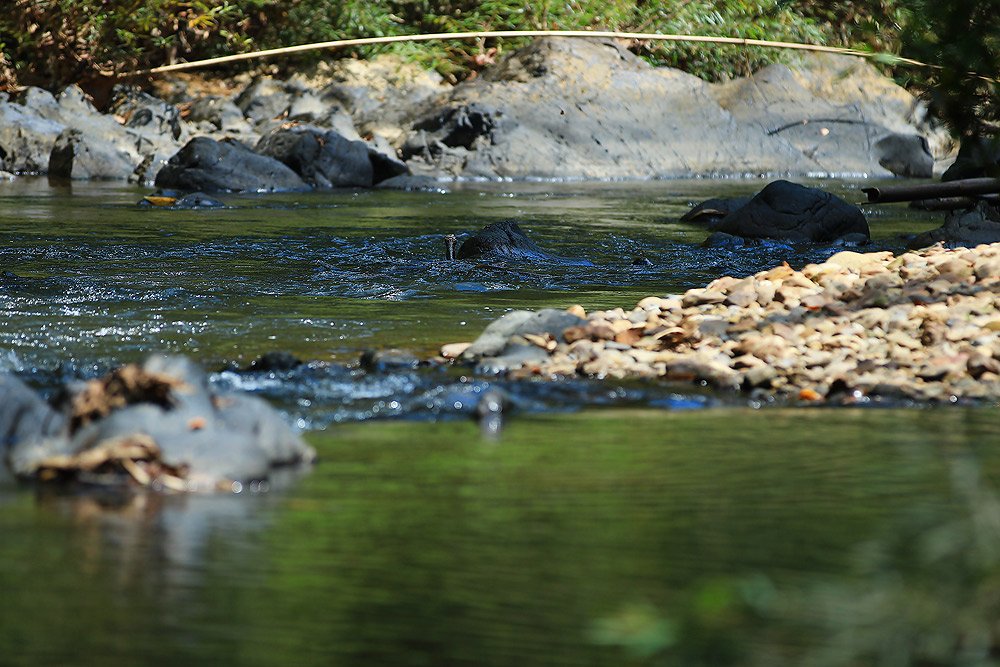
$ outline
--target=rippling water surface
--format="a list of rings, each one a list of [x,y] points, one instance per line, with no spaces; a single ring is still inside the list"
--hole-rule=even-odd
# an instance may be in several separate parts
[[[0,477],[0,664],[549,664],[874,664],[887,608],[928,609],[884,641],[898,648],[934,629],[942,646],[976,634],[953,619],[981,599],[976,570],[947,546],[982,542],[999,464],[996,407],[850,410],[751,409],[741,397],[712,395],[696,387],[658,383],[511,382],[444,367],[365,372],[355,363],[364,349],[398,347],[429,357],[441,343],[469,340],[511,307],[631,307],[642,296],[682,291],[724,274],[747,274],[786,260],[794,266],[821,259],[838,249],[771,246],[737,252],[699,249],[707,231],[675,221],[693,203],[717,194],[750,194],[762,181],[669,181],[641,184],[468,184],[448,193],[361,192],[226,198],[227,210],[175,211],[137,208],[142,189],[90,184],[63,189],[21,179],[0,190],[0,365],[48,394],[66,379],[88,377],[156,350],[188,354],[208,367],[219,385],[258,393],[275,403],[320,451],[321,462],[303,479],[273,480],[274,489],[226,498],[119,497],[30,489]],[[445,261],[443,234],[465,234],[500,219],[516,219],[541,247],[594,265]],[[866,210],[879,248],[899,249],[898,235],[937,226],[933,217],[898,209]],[[500,438],[484,438],[469,417],[483,391],[503,388],[514,407]],[[272,350],[288,350],[308,363],[285,373],[244,372],[251,359]],[[860,201],[859,184],[828,184],[851,201]],[[953,585],[940,569],[968,574]]]

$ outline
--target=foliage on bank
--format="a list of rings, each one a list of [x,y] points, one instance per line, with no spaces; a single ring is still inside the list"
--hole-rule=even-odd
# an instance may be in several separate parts
[[[588,0],[523,2],[519,0],[345,0],[281,0],[129,0],[109,3],[102,0],[15,0],[0,12],[0,41],[9,80],[53,86],[81,80],[101,72],[118,72],[229,53],[348,38],[458,31],[535,29],[594,29],[712,35],[884,48],[893,45],[898,31],[894,19],[879,20],[874,16],[895,14],[898,0],[839,1],[816,7],[811,3],[776,2],[772,0],[640,2],[632,0]],[[745,74],[778,57],[774,51],[693,45],[636,43],[633,49],[659,63],[679,67],[709,79]],[[492,61],[498,49],[512,46],[491,41],[395,46],[413,59],[458,79]],[[313,58],[328,57],[325,53],[308,56]],[[359,53],[369,56],[374,48]]]
[[[943,66],[940,70],[896,71],[927,92],[939,113],[962,134],[980,130],[981,120],[997,120],[996,83],[969,75],[969,71],[993,76],[1000,50],[1000,30],[993,19],[997,0],[918,0],[833,0],[819,4],[797,0],[534,0],[246,0],[7,0],[0,9],[0,88],[31,84],[53,87],[142,68],[233,53],[338,39],[457,31],[539,29],[590,29],[691,34],[801,42],[866,49],[882,53],[907,55]],[[784,55],[776,50],[699,44],[635,42],[630,48],[658,64],[678,67],[709,80],[745,75]],[[457,81],[492,63],[502,50],[518,46],[517,41],[476,40],[359,48],[350,54],[365,57],[390,48]],[[299,58],[316,59],[331,57],[329,52],[312,52]],[[973,94],[978,104],[966,103]]]

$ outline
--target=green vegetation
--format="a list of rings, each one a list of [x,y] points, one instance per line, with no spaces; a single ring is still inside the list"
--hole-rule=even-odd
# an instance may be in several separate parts
[[[942,69],[898,69],[894,73],[925,93],[939,115],[960,134],[977,134],[1000,116],[996,101],[997,83],[977,75],[994,76],[1000,57],[1000,33],[994,20],[997,0],[956,1],[840,0],[818,3],[790,0],[567,0],[345,0],[117,0],[9,0],[0,11],[0,87],[26,83],[52,87],[181,60],[195,60],[216,55],[347,38],[457,31],[534,29],[593,29],[709,35],[801,42],[858,48],[888,54],[887,65],[897,53],[937,65]],[[675,66],[710,80],[743,75],[784,56],[782,51],[696,44],[635,42],[630,48],[658,64]],[[517,40],[481,40],[396,45],[356,49],[352,54],[366,57],[389,48],[456,81],[492,62],[500,51],[518,46]],[[299,57],[314,60],[331,57],[329,52],[314,52]],[[283,58],[281,66],[299,65]]]
[[[975,0],[968,2],[935,2],[920,0],[913,4],[912,17],[903,36],[903,55],[940,66],[940,69],[921,71],[911,82],[924,93],[936,115],[944,120],[959,134],[965,136],[981,136],[996,134],[996,125],[1000,120],[1000,88],[997,79],[1000,72],[1000,31],[996,19],[1000,4],[997,0]]]
[[[15,0],[0,12],[0,48],[6,61],[7,82],[33,83],[53,86],[92,77],[102,72],[119,72],[181,60],[192,60],[220,54],[345,38],[456,31],[533,29],[594,29],[712,35],[884,48],[896,44],[895,0],[822,3],[776,2],[772,0],[639,2],[632,0],[521,1],[517,0],[386,0],[333,2],[329,0],[251,0],[237,3],[229,0],[131,0],[108,2],[101,0]],[[773,50],[637,42],[632,48],[659,63],[676,66],[708,78],[744,74],[780,56]],[[394,46],[410,57],[458,79],[490,62],[498,49],[512,46],[489,41]],[[314,53],[311,58],[329,57]]]

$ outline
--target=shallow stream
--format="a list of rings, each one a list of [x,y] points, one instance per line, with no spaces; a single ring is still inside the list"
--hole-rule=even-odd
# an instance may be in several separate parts
[[[511,383],[450,368],[364,372],[355,363],[363,349],[400,347],[427,358],[443,343],[475,339],[485,324],[514,307],[630,308],[643,296],[683,291],[725,274],[742,275],[786,261],[796,266],[831,255],[837,248],[795,249],[779,245],[734,252],[698,248],[707,231],[674,221],[692,204],[710,196],[753,193],[761,181],[666,181],[641,184],[469,184],[448,193],[362,192],[227,198],[225,210],[179,211],[137,208],[140,188],[93,184],[58,187],[23,179],[0,187],[0,365],[44,392],[158,350],[187,354],[212,370],[214,383],[259,393],[275,403],[318,449],[322,461],[304,477],[230,497],[175,498],[64,494],[16,485],[0,475],[0,664],[596,664],[862,664],[885,643],[904,651],[933,624],[943,645],[971,632],[952,612],[980,592],[972,565],[928,541],[945,527],[982,542],[980,515],[1000,470],[1000,428],[994,406],[813,409],[750,405],[745,398],[678,384],[580,381]],[[516,219],[540,246],[562,256],[588,259],[594,266],[445,261],[443,234],[470,232],[500,219]],[[898,208],[866,209],[877,248],[901,249],[897,235],[935,227],[937,218]],[[499,385],[514,405],[499,439],[483,438],[469,415],[482,392]],[[291,352],[309,363],[280,374],[242,371],[256,356],[275,349]],[[882,639],[883,611],[903,602],[931,609]],[[943,559],[966,576],[957,584],[932,574]],[[850,602],[862,607],[829,619],[817,610]],[[855,202],[862,184],[826,184]]]

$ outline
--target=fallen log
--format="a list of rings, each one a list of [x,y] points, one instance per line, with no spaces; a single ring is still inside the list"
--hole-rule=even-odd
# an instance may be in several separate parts
[[[868,198],[868,203],[888,203],[919,200],[938,199],[956,197],[972,197],[980,195],[1000,193],[1000,178],[973,178],[939,183],[861,188]]]

